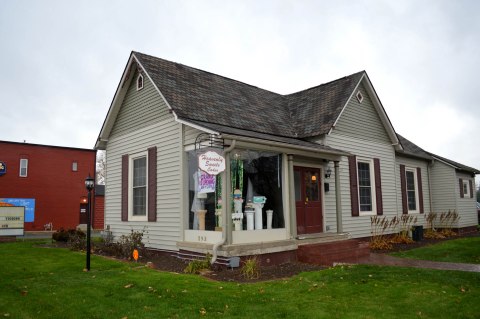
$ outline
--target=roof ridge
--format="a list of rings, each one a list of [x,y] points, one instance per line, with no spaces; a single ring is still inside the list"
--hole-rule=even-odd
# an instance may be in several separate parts
[[[235,79],[222,75],[208,71],[200,69],[190,66],[177,62],[172,61],[154,56],[140,52],[136,51],[132,51],[132,53],[136,54],[140,54],[152,58],[175,64],[187,68],[198,71],[204,73],[210,74],[216,76],[232,81],[245,85],[249,86],[253,88],[268,92],[274,94],[278,95],[283,98],[283,95],[279,93],[266,89],[244,82]]]
[[[314,86],[306,89],[288,94],[282,96],[286,96],[286,97],[300,93],[302,93],[310,90],[319,88],[319,87],[334,83],[335,82],[349,78],[351,78],[359,74],[366,73],[366,71],[365,70],[361,70],[363,71],[356,72],[349,75],[338,78],[331,81]]]

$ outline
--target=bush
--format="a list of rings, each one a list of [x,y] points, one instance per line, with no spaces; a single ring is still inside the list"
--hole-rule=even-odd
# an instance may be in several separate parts
[[[141,256],[145,256],[147,252],[144,245],[142,241],[144,233],[143,231],[135,231],[132,229],[130,235],[124,235],[120,236],[117,242],[113,242],[113,237],[110,232],[107,235],[97,246],[96,249],[106,254],[128,259],[132,259],[133,250],[136,249],[138,250]]]
[[[202,270],[206,270],[210,269],[210,261],[211,257],[210,254],[207,254],[204,259],[199,259],[191,261],[184,270],[185,273],[192,274],[197,274],[201,272]]]
[[[72,234],[70,236],[68,241],[71,250],[79,251],[86,250],[86,235],[83,231],[79,230],[77,230]]]
[[[257,257],[252,257],[254,258],[250,258],[245,261],[243,267],[242,265],[241,271],[242,275],[247,279],[255,279],[259,278],[260,274],[260,266]]]
[[[60,228],[60,229],[53,233],[52,235],[52,239],[59,242],[68,242],[70,239],[70,237],[78,234],[81,233],[85,236],[85,232],[84,234],[81,230],[74,229],[70,229],[66,230],[62,228]]]

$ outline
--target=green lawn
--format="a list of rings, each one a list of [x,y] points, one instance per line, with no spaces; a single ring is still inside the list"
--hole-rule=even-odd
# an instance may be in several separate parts
[[[219,318],[433,318],[478,318],[480,311],[480,274],[454,271],[442,271],[387,267],[360,266],[338,267],[316,272],[304,273],[291,279],[251,284],[216,282],[193,275],[164,273],[149,269],[137,264],[118,262],[93,255],[91,272],[83,272],[85,255],[64,249],[36,247],[33,242],[0,243],[0,317],[17,318]]]
[[[470,238],[464,238],[446,241],[437,244],[402,252],[392,253],[392,255],[408,258],[424,260],[428,260],[446,262],[452,262],[465,263],[480,264],[480,237],[472,237]]]

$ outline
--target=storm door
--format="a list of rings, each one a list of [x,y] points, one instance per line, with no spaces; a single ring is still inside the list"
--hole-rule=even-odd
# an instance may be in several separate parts
[[[323,232],[323,219],[322,202],[321,181],[320,168],[314,168],[294,166],[294,173],[295,196],[296,206],[297,235],[305,234],[318,233]]]

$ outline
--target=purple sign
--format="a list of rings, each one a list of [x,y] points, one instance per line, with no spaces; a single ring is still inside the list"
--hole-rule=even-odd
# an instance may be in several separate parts
[[[198,178],[198,193],[208,193],[215,192],[216,180],[216,176],[212,175],[210,175],[202,171],[199,171]]]

